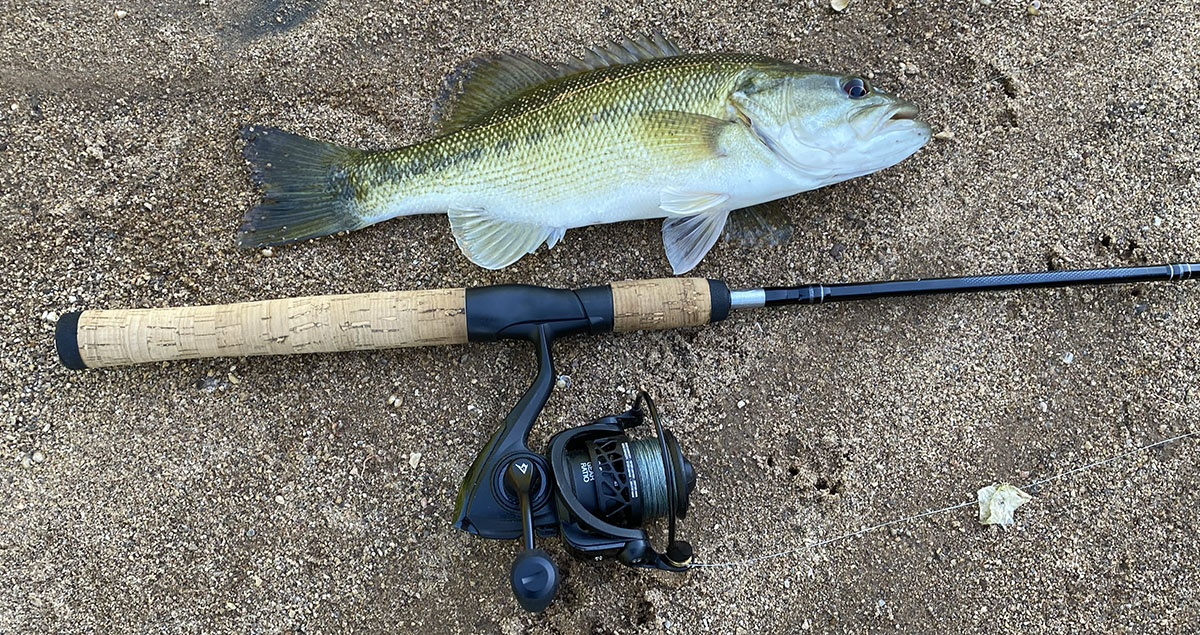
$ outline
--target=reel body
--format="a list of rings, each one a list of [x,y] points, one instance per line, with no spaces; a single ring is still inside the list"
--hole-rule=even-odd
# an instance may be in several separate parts
[[[516,557],[511,574],[513,592],[522,607],[533,612],[546,609],[558,587],[558,571],[547,553],[534,547],[534,536],[561,536],[575,556],[593,558],[613,557],[625,565],[683,572],[692,558],[692,547],[675,536],[677,518],[684,517],[696,476],[674,436],[663,427],[650,396],[641,391],[630,410],[555,434],[543,455],[528,448],[528,434],[553,390],[554,370],[549,347],[555,336],[611,328],[609,324],[589,318],[589,314],[612,315],[610,295],[605,307],[603,294],[531,287],[524,307],[537,313],[539,303],[550,303],[564,319],[553,321],[517,321],[506,324],[488,324],[473,335],[494,339],[525,339],[535,343],[539,369],[533,383],[475,459],[457,495],[455,527],[489,539],[522,539],[524,548]],[[650,519],[668,517],[668,546],[665,552],[656,551],[643,525]],[[628,431],[642,424],[648,412],[656,429],[656,438],[633,440]],[[473,297],[467,294],[468,315]]]

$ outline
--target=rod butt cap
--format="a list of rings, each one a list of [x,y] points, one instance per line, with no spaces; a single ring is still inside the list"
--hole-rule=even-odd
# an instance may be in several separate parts
[[[67,368],[74,370],[86,369],[87,367],[83,361],[79,351],[77,332],[81,312],[73,311],[62,315],[57,321],[55,333],[55,345],[60,362]]]

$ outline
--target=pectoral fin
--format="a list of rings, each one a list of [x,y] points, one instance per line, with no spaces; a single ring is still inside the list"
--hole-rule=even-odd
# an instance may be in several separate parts
[[[720,147],[719,140],[722,133],[733,122],[700,114],[678,111],[660,110],[647,113],[641,116],[643,135],[647,145],[675,160],[684,162],[697,161],[725,156],[724,150]]]
[[[452,232],[459,247],[469,260],[482,267],[494,270],[508,266],[526,254],[535,251],[539,245],[546,241],[551,247],[564,235],[565,229],[497,219],[489,215],[484,209],[452,208],[448,211]]]
[[[726,240],[738,242],[747,246],[776,245],[783,243],[790,238],[794,230],[789,218],[783,211],[779,201],[778,200],[732,211],[725,229],[724,236]]]
[[[730,212],[717,208],[704,213],[687,216],[665,218],[662,230],[665,252],[676,276],[693,268],[711,248],[721,233]]]

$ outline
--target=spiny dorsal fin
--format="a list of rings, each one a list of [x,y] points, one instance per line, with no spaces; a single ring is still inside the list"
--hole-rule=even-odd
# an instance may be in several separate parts
[[[582,55],[558,67],[573,72],[579,72],[598,69],[610,66],[632,63],[649,59],[673,57],[682,55],[682,51],[658,32],[651,35],[639,35],[632,38],[628,37],[603,47],[588,48]]]
[[[444,80],[442,89],[435,100],[432,119],[444,134],[469,126],[534,87],[549,81],[587,71],[649,59],[679,56],[681,51],[659,33],[624,39],[607,46],[588,49],[583,55],[568,62],[552,66],[532,59],[522,54],[503,54],[473,58],[457,66]]]

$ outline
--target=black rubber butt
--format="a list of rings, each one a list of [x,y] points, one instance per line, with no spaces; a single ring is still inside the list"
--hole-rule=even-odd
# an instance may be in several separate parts
[[[57,320],[55,335],[55,344],[60,362],[66,367],[73,370],[87,369],[79,353],[77,333],[78,324],[81,313],[77,311],[64,314]]]
[[[540,549],[522,550],[515,560],[511,572],[511,580],[513,593],[521,607],[528,611],[537,613],[546,609],[554,598],[559,582],[557,569],[547,552]]]

